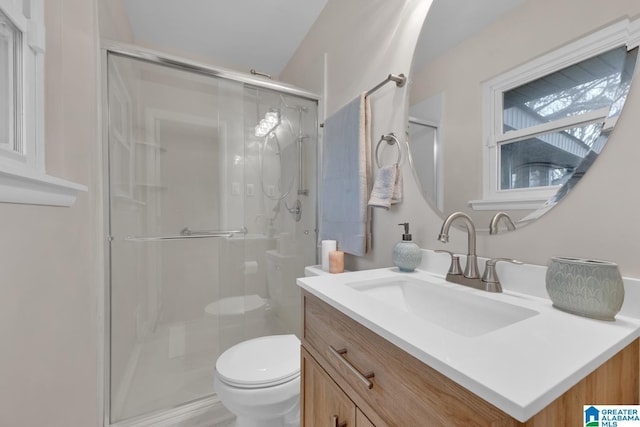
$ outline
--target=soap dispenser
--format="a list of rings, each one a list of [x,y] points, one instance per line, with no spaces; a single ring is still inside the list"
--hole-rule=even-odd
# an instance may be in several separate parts
[[[412,237],[409,231],[409,223],[405,222],[397,225],[404,226],[404,233],[402,236],[402,240],[395,245],[392,255],[393,263],[398,267],[401,272],[411,272],[420,264],[422,257],[422,253],[420,248],[416,243],[412,241]]]

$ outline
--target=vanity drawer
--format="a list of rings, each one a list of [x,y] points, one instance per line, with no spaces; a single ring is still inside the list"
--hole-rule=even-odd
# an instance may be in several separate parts
[[[507,426],[520,424],[506,414],[457,384],[347,316],[313,296],[305,292],[303,296],[304,315],[303,344],[336,382],[377,426],[421,426],[428,420],[430,426],[462,425],[466,426],[495,425]],[[373,373],[373,377],[367,378],[369,373]]]

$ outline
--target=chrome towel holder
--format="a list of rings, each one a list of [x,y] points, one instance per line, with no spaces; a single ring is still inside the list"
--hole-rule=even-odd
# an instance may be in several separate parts
[[[389,74],[385,80],[384,80],[373,88],[366,92],[366,96],[368,96],[383,86],[387,83],[391,81],[395,82],[397,87],[402,87],[406,84],[407,79],[405,75],[401,73],[400,75]]]
[[[399,139],[392,133],[388,134],[383,134],[378,142],[376,146],[375,153],[375,159],[377,167],[381,169],[378,153],[379,153],[379,149],[383,141],[388,143],[390,145],[395,145],[398,151],[398,155],[397,159],[396,164],[400,164],[402,157],[402,151]]]
[[[371,89],[365,93],[365,97],[369,96],[380,88],[387,84],[389,82],[394,82],[398,88],[404,87],[407,81],[407,77],[402,73],[397,75],[393,74],[388,74],[387,78]],[[320,123],[319,127],[324,128],[324,123]]]

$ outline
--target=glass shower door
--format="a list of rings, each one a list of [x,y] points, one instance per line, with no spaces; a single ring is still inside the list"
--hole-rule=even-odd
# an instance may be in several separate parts
[[[108,60],[110,236],[110,419],[112,423],[144,414],[175,407],[214,394],[213,379],[216,358],[232,340],[221,338],[220,280],[228,280],[235,261],[228,256],[244,239],[244,199],[234,195],[230,179],[242,186],[243,165],[232,160],[243,155],[243,84],[219,79],[109,53]],[[244,275],[235,275],[233,282],[234,294],[244,295]],[[243,253],[236,263],[243,264]]]
[[[266,298],[271,313],[266,319],[267,333],[300,333],[301,322],[300,291],[296,284],[296,278],[304,276],[304,266],[316,264],[316,240],[317,112],[317,101],[247,85],[244,90],[245,132],[244,181],[252,196],[245,197],[245,223],[248,229],[246,248],[252,248],[251,237],[255,235],[267,240],[266,250],[257,261],[265,264],[267,289]],[[253,285],[253,277],[247,274],[245,285],[249,293]],[[249,249],[245,253],[247,263],[256,259]]]
[[[109,291],[108,396],[109,424],[130,425],[131,418],[170,415],[193,401],[194,406],[211,408],[222,417],[230,415],[218,404],[214,388],[215,363],[219,355],[233,344],[258,336],[300,332],[300,291],[294,279],[304,275],[304,266],[316,263],[316,244],[317,100],[286,90],[269,89],[221,77],[110,52],[107,56],[109,235],[110,246]]]

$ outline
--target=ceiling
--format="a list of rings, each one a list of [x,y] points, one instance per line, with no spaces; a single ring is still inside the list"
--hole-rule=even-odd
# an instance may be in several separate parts
[[[248,71],[252,69],[277,76],[288,62],[326,4],[328,0],[226,0],[124,0],[125,9],[130,21],[135,41],[148,43],[153,46],[162,46],[211,58],[219,63]]]
[[[286,65],[329,0],[226,0],[123,0],[136,42],[190,53],[210,58],[221,65],[247,71],[254,69],[277,77]],[[489,24],[503,14],[527,0],[435,0],[427,18],[425,30],[421,34],[415,63],[419,67]]]

